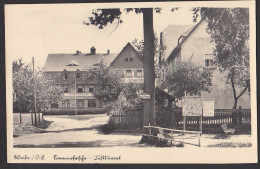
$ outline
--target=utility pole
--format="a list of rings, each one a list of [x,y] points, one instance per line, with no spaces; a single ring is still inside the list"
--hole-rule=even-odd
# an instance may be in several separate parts
[[[144,125],[147,126],[150,122],[150,125],[154,126],[156,125],[155,112],[155,78],[154,57],[154,40],[153,19],[153,8],[142,8],[143,15],[143,19],[144,39],[144,55],[143,59],[144,73],[144,93],[148,94],[150,95],[150,99],[144,100]]]
[[[34,57],[32,57],[33,71],[33,75],[34,89],[34,105],[35,119],[35,126],[37,126],[37,115],[36,117],[37,113],[36,100],[36,86],[35,79],[34,64]]]
[[[74,71],[75,81],[75,115],[77,115],[77,104],[76,99],[77,101],[77,95],[76,97],[77,93],[77,87],[76,80],[77,82],[76,74],[76,70]]]

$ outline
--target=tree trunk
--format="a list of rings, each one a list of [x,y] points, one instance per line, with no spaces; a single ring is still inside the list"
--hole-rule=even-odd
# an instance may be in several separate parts
[[[143,16],[143,22],[144,42],[144,56],[143,60],[144,74],[144,93],[146,93],[150,94],[150,99],[144,101],[144,125],[148,126],[150,122],[151,127],[152,126],[156,125],[155,114],[155,80],[154,59],[154,40],[153,19],[153,9],[151,8],[144,8],[143,10],[142,8]]]
[[[234,102],[233,109],[237,109],[237,103],[238,99],[236,98],[235,97]]]
[[[156,125],[155,108],[155,80],[154,59],[154,40],[153,19],[153,8],[142,8],[143,16],[143,22],[144,42],[144,54],[143,58],[144,78],[144,93],[146,93],[150,95],[150,99],[144,100],[144,113],[143,120],[144,118],[143,124],[144,126],[148,126],[150,122],[151,127]],[[143,136],[141,140],[140,139],[140,143],[148,143],[153,144],[154,141],[153,141],[155,137],[151,137]],[[145,134],[145,129],[144,132]]]

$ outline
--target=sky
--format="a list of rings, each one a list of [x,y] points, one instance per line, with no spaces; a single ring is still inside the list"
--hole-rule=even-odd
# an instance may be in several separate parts
[[[82,23],[88,21],[89,16],[91,16],[92,9],[103,7],[102,5],[84,4],[25,4],[21,5],[5,5],[5,20],[6,52],[6,56],[14,60],[22,58],[25,63],[30,63],[33,57],[35,57],[35,66],[43,67],[48,54],[53,53],[75,53],[76,49],[84,53],[88,53],[93,45],[96,49],[97,53],[105,53],[108,49],[112,53],[119,53],[125,45],[135,39],[143,39],[143,25],[142,14],[128,13],[129,14],[123,13],[122,16],[123,23],[116,28],[116,24],[111,24],[101,30],[94,26],[87,26]],[[159,35],[169,24],[180,25],[194,25],[192,18],[192,13],[188,7],[183,7],[176,11],[172,12],[169,10],[175,6],[163,5],[161,14],[154,13],[154,31]]]

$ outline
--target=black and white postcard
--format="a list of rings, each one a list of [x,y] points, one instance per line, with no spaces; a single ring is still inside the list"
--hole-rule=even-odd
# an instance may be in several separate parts
[[[105,3],[31,4],[5,4],[6,73],[7,147],[8,163],[208,163],[257,163],[256,60],[256,42],[255,1],[218,1],[212,2],[157,2]]]

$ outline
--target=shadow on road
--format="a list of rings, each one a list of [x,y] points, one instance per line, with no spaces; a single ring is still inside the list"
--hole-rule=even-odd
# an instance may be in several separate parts
[[[103,147],[126,146],[133,146],[136,144],[138,144],[138,142],[136,143],[130,143],[126,140],[115,141],[103,140],[94,140],[96,141],[80,142],[63,142],[56,144],[40,144],[42,145],[26,144],[14,145],[14,148],[66,148],[71,147],[69,148],[82,147]]]
[[[75,128],[69,129],[59,130],[55,130],[51,131],[45,130],[40,131],[37,133],[60,133],[64,132],[77,131],[94,130],[93,129],[101,130],[99,129],[104,125],[96,125],[98,126],[94,126],[82,128]]]

